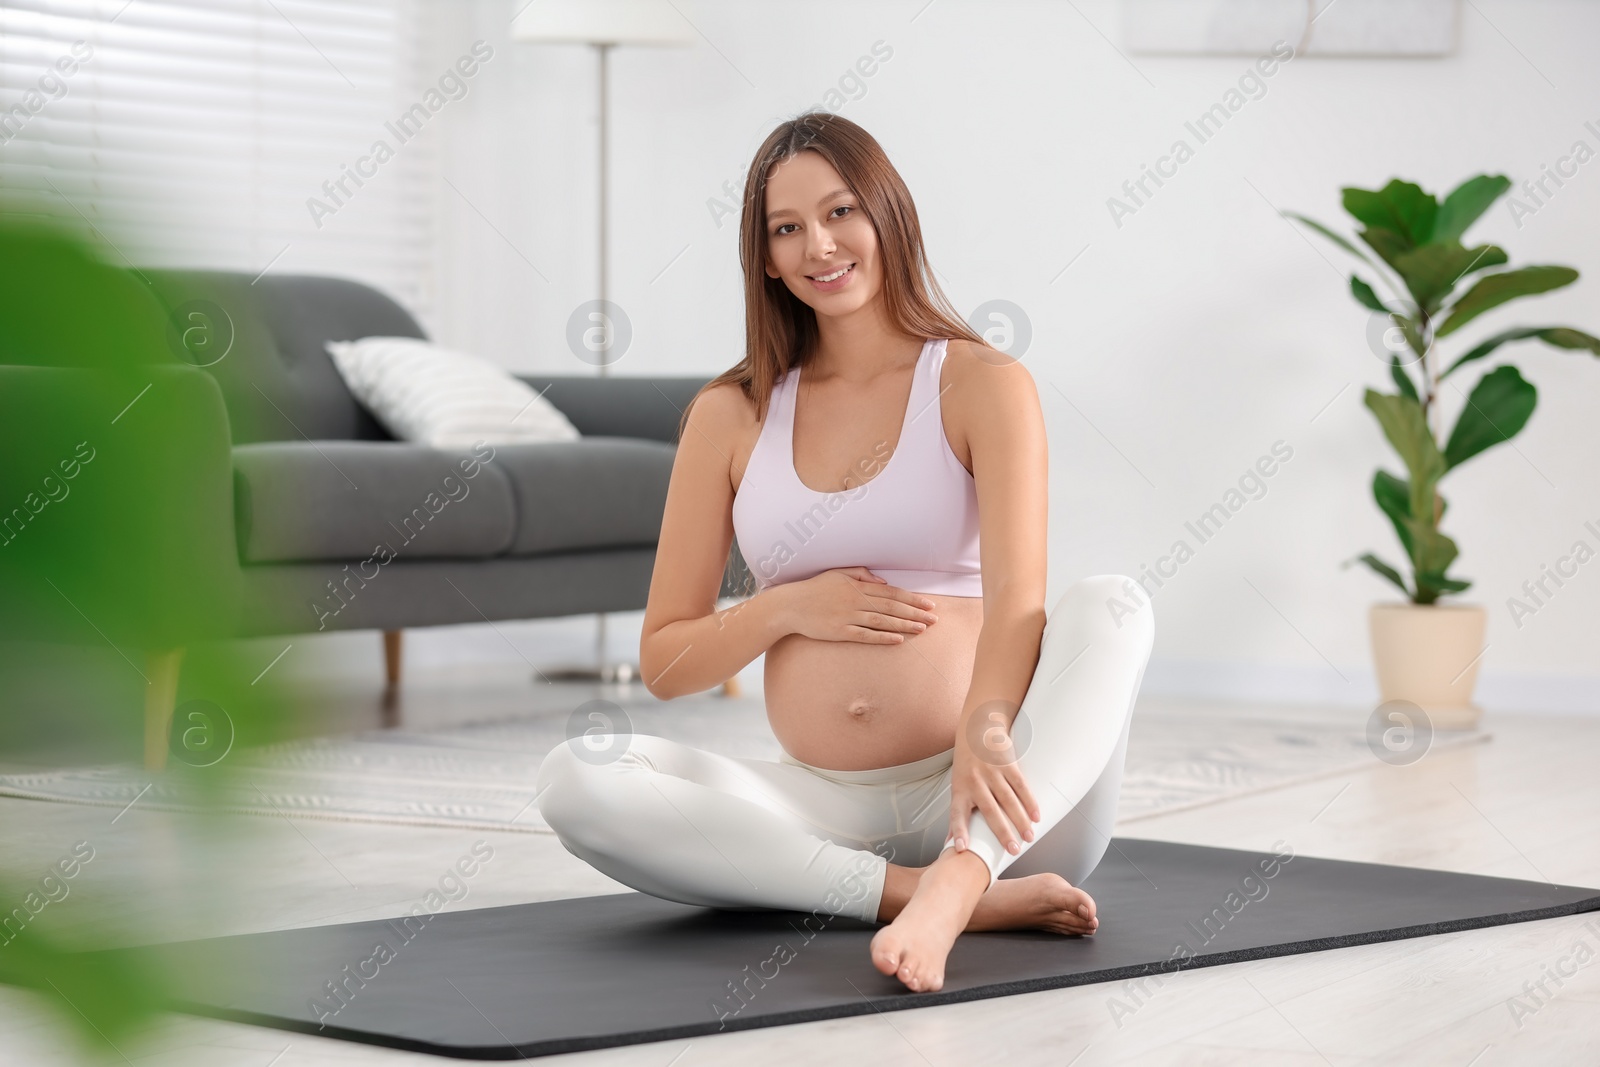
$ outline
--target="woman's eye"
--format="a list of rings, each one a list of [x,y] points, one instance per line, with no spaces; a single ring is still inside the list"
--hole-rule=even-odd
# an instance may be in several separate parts
[[[781,236],[786,235],[786,231],[796,224],[781,224],[773,230],[773,236]],[[841,217],[834,214],[832,212],[847,211],[852,211],[856,209],[851,205],[839,205],[830,212],[830,218]]]

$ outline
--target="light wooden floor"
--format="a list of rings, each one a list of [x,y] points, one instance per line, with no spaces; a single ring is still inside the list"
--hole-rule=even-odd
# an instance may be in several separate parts
[[[929,1065],[1296,1064],[1600,1064],[1600,914],[1190,971],[1174,975],[1139,996],[1117,985],[1100,985],[543,1059],[548,1064],[658,1066],[839,1063]],[[134,938],[154,940],[342,922],[400,914],[481,836],[496,850],[457,907],[477,907],[623,890],[571,856],[550,836],[267,819],[238,819],[201,840],[190,817],[131,809],[114,819],[112,810],[0,798],[4,866],[42,871],[79,840],[91,841],[96,855],[72,884],[72,893],[34,920],[91,930],[135,918]],[[1330,778],[1136,823],[1126,835],[1263,850],[1282,837],[1298,854],[1383,862],[1600,887],[1600,719],[1499,714],[1488,718],[1494,741],[1429,755],[1407,769],[1374,763],[1350,778]],[[85,1062],[188,1067],[308,1067],[312,1065],[444,1062],[438,1059],[242,1025],[173,1017],[102,1059],[82,1059],[50,1006],[27,992],[0,987],[0,1064],[38,1067]],[[1581,944],[1583,964],[1531,1015],[1515,1019],[1509,1003]],[[508,676],[501,706],[517,706],[527,682]],[[230,872],[227,899],[207,899],[218,871]],[[1112,997],[1139,1004],[1133,1015],[1112,1016]],[[418,697],[406,710],[414,722],[426,700]],[[129,895],[145,899],[130,914]]]

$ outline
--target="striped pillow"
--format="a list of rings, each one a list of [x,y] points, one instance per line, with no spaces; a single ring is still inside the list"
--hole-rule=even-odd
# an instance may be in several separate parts
[[[350,391],[396,439],[439,448],[466,448],[478,443],[501,444],[578,440],[581,434],[561,412],[526,384],[489,360],[413,338],[376,336],[352,341],[328,341],[325,346]]]

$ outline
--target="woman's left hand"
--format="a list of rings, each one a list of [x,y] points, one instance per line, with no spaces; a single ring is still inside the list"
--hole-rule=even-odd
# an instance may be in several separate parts
[[[980,810],[1003,847],[1013,854],[1020,853],[1023,840],[1030,842],[1034,839],[1033,824],[1041,818],[1040,808],[1017,762],[1008,724],[991,715],[989,722],[962,730],[954,751],[951,784],[950,837],[954,837],[956,850],[966,850],[970,813],[975,808]]]

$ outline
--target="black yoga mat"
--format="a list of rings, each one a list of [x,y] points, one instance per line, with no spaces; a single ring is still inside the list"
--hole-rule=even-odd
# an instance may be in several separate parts
[[[404,1049],[477,1059],[512,1059],[985,998],[1097,982],[1116,982],[1194,967],[1364,944],[1600,910],[1600,889],[1297,856],[1287,844],[1267,854],[1118,837],[1084,888],[1097,899],[1101,926],[1091,938],[1028,932],[962,934],[951,953],[942,991],[916,994],[872,968],[867,947],[876,924],[803,912],[733,911],[688,906],[631,893],[432,914],[425,919],[372,921],[185,942],[119,952],[150,952],[186,980],[179,1010]],[[1137,986],[1153,992],[1159,976]]]

